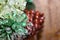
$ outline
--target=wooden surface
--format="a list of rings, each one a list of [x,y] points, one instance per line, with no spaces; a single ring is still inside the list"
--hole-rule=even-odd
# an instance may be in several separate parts
[[[42,11],[40,12],[44,12],[45,16],[45,22],[44,27],[42,35],[41,33],[42,37],[41,40],[60,40],[60,0],[34,0],[35,6],[36,4],[36,9]]]

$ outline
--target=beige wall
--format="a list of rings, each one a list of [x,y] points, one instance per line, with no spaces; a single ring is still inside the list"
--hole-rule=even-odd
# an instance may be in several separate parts
[[[45,25],[43,30],[43,33],[42,33],[42,40],[60,40],[59,38],[60,38],[60,37],[58,37],[60,34],[59,32],[60,32],[60,0],[34,0],[34,3],[35,3],[36,7],[37,10],[40,10],[41,12],[44,12],[45,15]],[[59,32],[58,32],[59,31]]]

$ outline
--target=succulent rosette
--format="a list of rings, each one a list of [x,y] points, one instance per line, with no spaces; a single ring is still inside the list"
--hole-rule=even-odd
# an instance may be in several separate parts
[[[14,11],[15,12],[9,13],[7,13],[3,15],[2,16],[0,19],[0,37],[4,37],[8,35],[8,36],[14,34],[12,33],[17,33],[17,35],[27,35],[28,34],[28,30],[24,28],[27,26],[27,21],[28,19],[25,13],[19,14]]]
[[[9,38],[9,34],[11,37],[12,34],[17,33],[17,35],[21,35],[19,36],[23,35],[27,35],[28,34],[28,30],[24,28],[27,24],[27,17],[25,13],[24,15],[24,13],[20,15],[15,13],[11,14],[7,14],[2,16],[4,17],[0,19],[0,37],[6,37],[4,36],[8,37],[8,40],[11,40]]]
[[[28,30],[24,28],[27,26],[27,20],[28,20],[27,16],[24,12],[23,10],[25,9],[27,1],[26,3],[26,0],[0,0],[0,39],[3,40],[14,40],[14,38],[17,34],[17,37],[19,34],[21,38],[22,34],[23,36],[28,35]],[[14,35],[15,35],[15,36],[14,37]],[[13,36],[13,37],[12,38],[12,36]]]

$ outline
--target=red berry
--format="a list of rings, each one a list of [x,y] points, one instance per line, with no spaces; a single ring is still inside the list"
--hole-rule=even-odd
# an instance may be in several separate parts
[[[40,17],[43,17],[44,15],[44,13],[40,13]]]

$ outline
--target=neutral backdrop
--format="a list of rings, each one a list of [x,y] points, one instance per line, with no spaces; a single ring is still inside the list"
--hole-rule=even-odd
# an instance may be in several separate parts
[[[45,21],[43,31],[41,35],[42,35],[42,36],[41,40],[60,40],[60,0],[34,0],[35,6],[36,4],[36,9],[39,10],[39,11],[44,13],[45,17]]]

